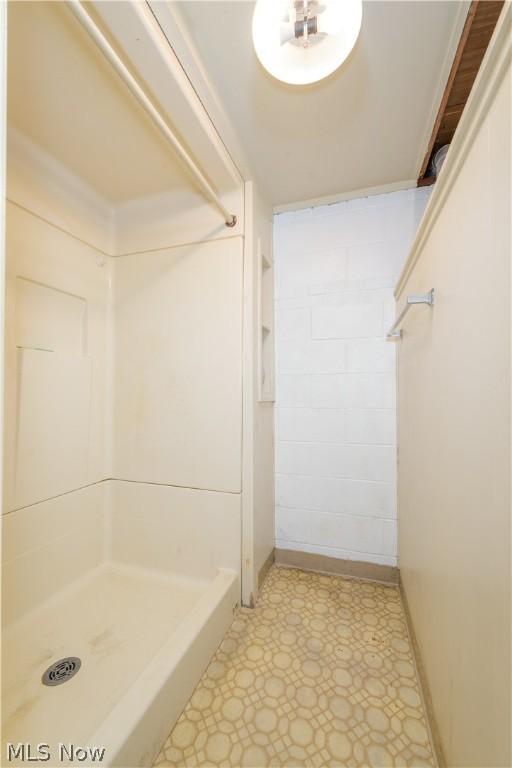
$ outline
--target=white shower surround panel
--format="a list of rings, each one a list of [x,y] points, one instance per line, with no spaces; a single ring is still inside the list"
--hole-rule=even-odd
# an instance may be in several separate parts
[[[114,364],[112,408],[113,418],[113,478],[241,493],[242,393],[242,310],[243,238],[234,237],[112,259]]]
[[[34,215],[20,206],[8,201],[6,208],[6,234],[7,256],[6,268],[5,411],[5,509],[11,511],[101,480],[107,477],[108,381],[109,266],[104,256],[96,249]]]
[[[384,338],[395,314],[393,287],[406,258],[430,191],[425,187],[369,197],[275,216],[274,234],[276,333],[276,547],[396,566],[396,394],[395,347]]]
[[[242,238],[236,237],[113,259],[64,230],[57,216],[54,225],[18,204],[8,203],[8,260],[6,321],[8,473],[10,483],[3,525],[3,670],[23,670],[23,675],[4,675],[3,740],[37,743],[76,736],[78,742],[107,747],[105,765],[150,765],[230,623],[233,608],[240,598],[241,495],[240,490],[241,408]],[[69,655],[83,658],[80,673],[57,692],[41,685],[41,675],[49,664]],[[131,462],[116,463],[116,447],[132,448]],[[129,406],[120,418],[113,418],[113,403]],[[209,370],[193,381],[198,360]],[[114,464],[127,481],[111,481]],[[126,342],[126,370],[118,349]],[[31,378],[19,381],[30,361]],[[155,381],[161,388],[161,397],[153,397]],[[125,289],[133,277],[135,296]],[[190,423],[191,412],[205,416]],[[23,421],[21,433],[16,419],[21,412]],[[79,705],[71,707],[67,692]]]

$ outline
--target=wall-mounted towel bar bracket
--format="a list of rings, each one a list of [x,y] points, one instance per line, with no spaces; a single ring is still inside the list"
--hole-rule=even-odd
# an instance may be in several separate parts
[[[433,307],[434,301],[434,289],[431,289],[427,294],[413,294],[408,296],[405,304],[402,310],[387,334],[387,340],[401,339],[402,335],[402,329],[399,327],[401,323],[411,306],[418,304],[426,304]]]

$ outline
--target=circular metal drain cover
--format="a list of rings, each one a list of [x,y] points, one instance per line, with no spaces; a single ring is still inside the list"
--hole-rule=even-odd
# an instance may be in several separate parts
[[[81,660],[77,657],[66,657],[49,666],[42,676],[41,680],[44,685],[51,686],[56,686],[66,682],[74,676],[79,670],[81,666]]]

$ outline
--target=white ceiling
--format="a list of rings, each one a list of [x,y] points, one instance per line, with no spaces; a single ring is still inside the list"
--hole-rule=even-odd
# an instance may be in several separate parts
[[[229,130],[224,137],[238,164],[244,166],[244,153],[251,172],[269,201],[276,206],[343,195],[354,191],[396,185],[416,180],[467,10],[467,3],[442,0],[426,2],[376,0],[364,3],[362,32],[354,50],[341,69],[325,81],[309,86],[289,86],[274,79],[263,70],[256,57],[251,40],[251,22],[254,3],[237,0],[184,0],[178,4],[179,12],[211,84],[243,151],[239,152],[229,142]],[[222,134],[222,120],[216,120],[215,100],[204,100]]]

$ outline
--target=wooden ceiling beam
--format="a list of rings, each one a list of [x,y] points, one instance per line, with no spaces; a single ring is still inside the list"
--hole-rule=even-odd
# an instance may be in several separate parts
[[[459,121],[503,6],[505,0],[472,0],[441,101],[425,156],[420,171],[418,181],[419,186],[431,183],[436,179],[426,176],[434,152],[441,146],[450,143]]]

